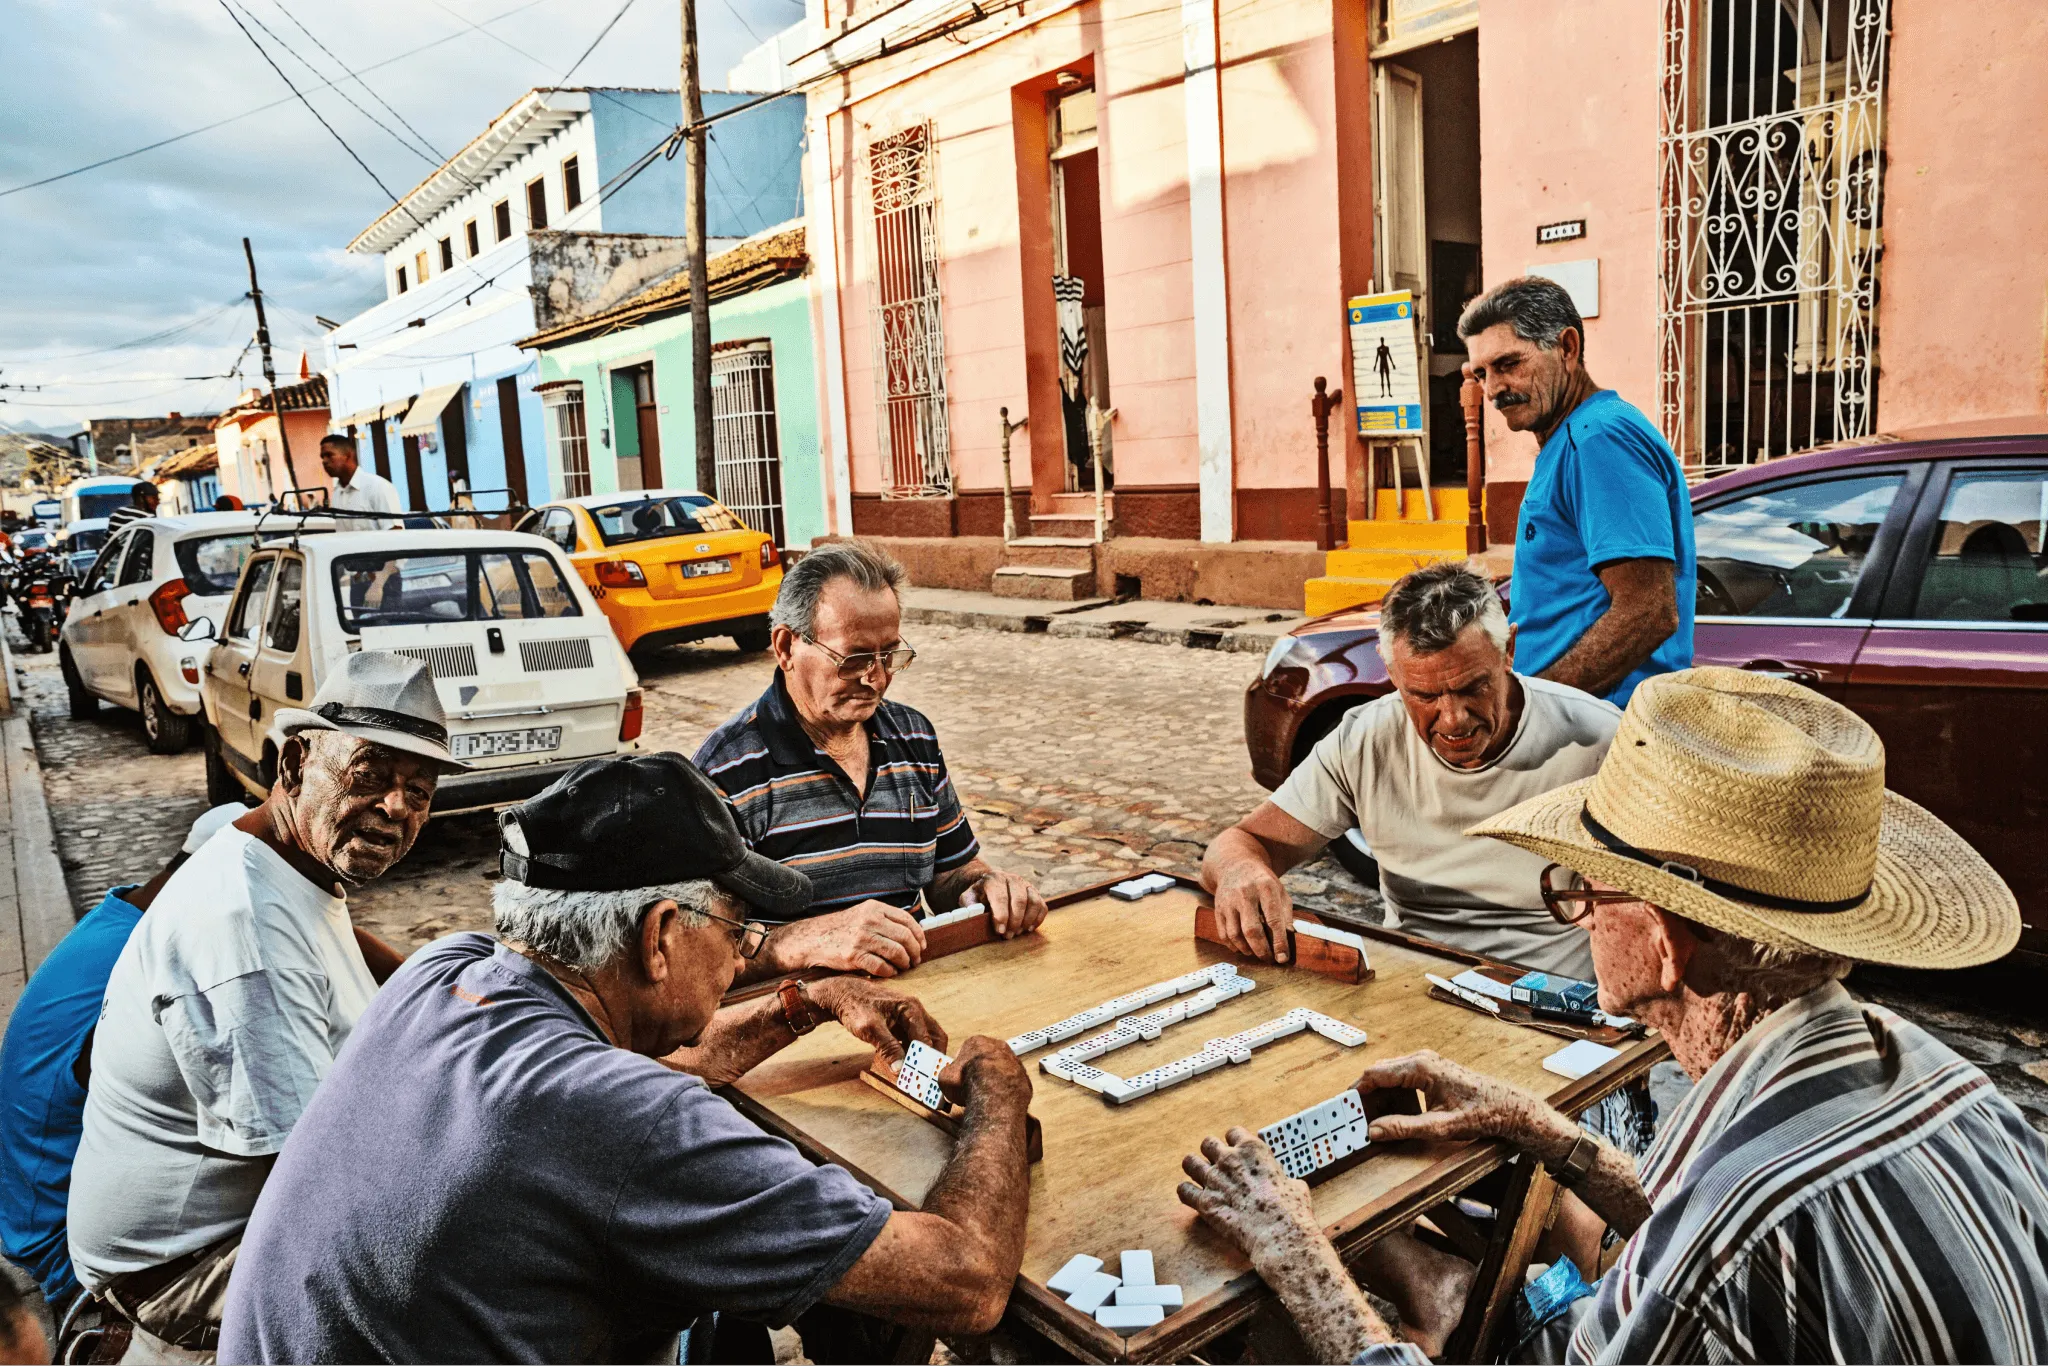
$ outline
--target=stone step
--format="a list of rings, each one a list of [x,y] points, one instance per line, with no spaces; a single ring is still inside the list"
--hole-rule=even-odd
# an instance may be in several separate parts
[[[1093,596],[1095,585],[1094,569],[1012,564],[994,570],[990,583],[990,591],[997,596],[1052,601],[1081,601]]]
[[[1395,580],[1388,578],[1337,576],[1324,576],[1307,580],[1304,584],[1304,613],[1312,618],[1348,608],[1380,602]]]
[[[1326,557],[1327,574],[1335,577],[1394,580],[1429,563],[1464,558],[1462,546],[1455,552],[1424,550],[1376,550],[1355,548],[1329,551]]]
[[[1095,566],[1093,537],[1023,537],[1010,542],[1005,551],[1005,562],[1010,565],[1091,569]]]
[[[1031,513],[1030,520],[1031,539],[1082,539],[1093,543],[1094,529],[1094,516],[1092,505],[1084,515],[1046,514]],[[1114,518],[1105,523],[1104,537],[1116,535]]]
[[[1404,487],[1400,504],[1397,509],[1394,491],[1387,487],[1376,491],[1373,521],[1406,520],[1426,523],[1430,520],[1419,488],[1409,485]],[[1450,521],[1462,524],[1467,520],[1470,504],[1466,490],[1462,487],[1434,489],[1432,501],[1437,521]]]
[[[1051,495],[1051,511],[1062,516],[1082,516],[1092,520],[1094,514],[1095,498],[1094,492],[1090,489],[1079,492],[1062,492]],[[1114,516],[1115,496],[1113,490],[1105,490],[1103,497],[1106,516]]]
[[[1382,521],[1348,521],[1347,540],[1351,550],[1438,552],[1459,555],[1465,551],[1467,529],[1464,520],[1430,522],[1389,519]]]

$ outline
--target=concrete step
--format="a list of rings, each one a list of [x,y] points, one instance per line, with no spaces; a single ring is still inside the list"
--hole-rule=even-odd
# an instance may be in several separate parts
[[[1344,549],[1328,552],[1326,559],[1328,575],[1347,578],[1396,579],[1425,565],[1440,561],[1464,558],[1462,544],[1457,551]]]
[[[1095,497],[1092,488],[1081,492],[1062,492],[1051,495],[1051,511],[1058,515],[1073,517],[1086,517],[1092,522],[1095,505]],[[1106,516],[1114,517],[1115,495],[1112,490],[1105,490],[1103,497]]]
[[[1030,514],[1030,539],[1082,539],[1092,542],[1094,535],[1094,515],[1092,505],[1084,515],[1048,514]],[[1106,523],[1104,532],[1105,538],[1117,534],[1113,519]]]
[[[1022,537],[1010,542],[1006,550],[1006,563],[1011,565],[1084,569],[1093,569],[1095,562],[1095,544],[1091,537]]]
[[[1429,519],[1420,488],[1405,486],[1398,509],[1393,489],[1384,488],[1376,491],[1374,521],[1406,520],[1426,523]],[[1464,487],[1434,489],[1432,501],[1437,521],[1450,521],[1462,524],[1467,520],[1470,504]]]
[[[1434,522],[1397,520],[1351,521],[1347,523],[1347,541],[1351,550],[1430,551],[1462,556],[1466,543],[1466,525],[1463,520]]]
[[[1382,599],[1395,580],[1388,578],[1339,576],[1332,575],[1307,580],[1304,585],[1304,614],[1312,618],[1351,607],[1376,603]]]
[[[1011,564],[996,569],[991,577],[990,591],[1000,597],[1070,602],[1086,600],[1094,595],[1095,579],[1094,569]]]

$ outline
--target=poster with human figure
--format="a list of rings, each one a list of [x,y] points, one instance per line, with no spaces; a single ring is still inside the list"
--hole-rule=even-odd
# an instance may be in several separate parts
[[[1369,436],[1404,433],[1421,434],[1424,424],[1413,294],[1405,290],[1351,298],[1347,311],[1353,361],[1352,393],[1355,397],[1358,433]]]

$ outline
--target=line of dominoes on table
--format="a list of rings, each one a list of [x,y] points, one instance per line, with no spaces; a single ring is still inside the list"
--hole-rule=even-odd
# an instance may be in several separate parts
[[[1010,1047],[1020,1055],[1072,1037],[1078,1032],[1114,1020],[1113,1028],[1055,1052],[1039,1061],[1041,1070],[1121,1105],[1232,1063],[1248,1063],[1254,1049],[1308,1029],[1347,1048],[1367,1042],[1366,1032],[1319,1012],[1298,1008],[1252,1029],[1209,1041],[1199,1051],[1126,1079],[1090,1063],[1123,1046],[1160,1038],[1166,1028],[1207,1012],[1223,1002],[1253,990],[1256,984],[1225,963],[1152,985],[1081,1012],[1055,1024],[1010,1039]],[[1165,1002],[1162,1008],[1141,1015],[1123,1015],[1125,1011]]]

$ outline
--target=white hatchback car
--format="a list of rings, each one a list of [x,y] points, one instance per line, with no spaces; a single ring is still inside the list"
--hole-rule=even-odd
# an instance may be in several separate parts
[[[74,719],[88,719],[103,701],[140,712],[151,751],[172,755],[185,749],[200,712],[200,666],[209,647],[205,639],[187,640],[178,635],[192,621],[206,618],[217,632],[243,565],[259,542],[258,515],[242,512],[207,512],[182,516],[141,519],[117,530],[82,577],[60,634],[60,663]],[[265,535],[286,531],[273,519]],[[305,531],[326,529],[325,521]]]
[[[187,639],[217,636],[203,669],[207,790],[213,803],[264,795],[274,780],[281,741],[274,718],[281,708],[306,706],[336,661],[353,652],[383,649],[427,662],[449,720],[449,748],[474,767],[440,780],[434,814],[507,805],[535,794],[581,760],[636,748],[642,717],[639,681],[593,598],[557,545],[536,536],[493,531],[397,530],[335,533],[263,543],[250,555],[222,625],[187,627]]]

